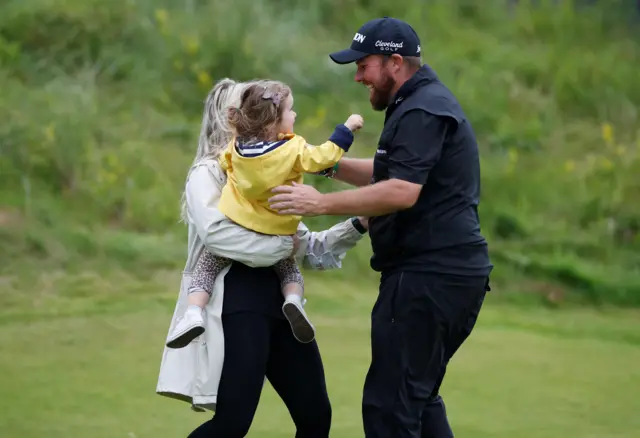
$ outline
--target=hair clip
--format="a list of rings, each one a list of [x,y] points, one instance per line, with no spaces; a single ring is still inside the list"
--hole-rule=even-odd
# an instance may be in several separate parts
[[[281,99],[281,93],[275,93],[265,87],[262,88],[264,88],[264,92],[262,96],[263,99],[272,100],[273,103],[277,106],[279,106]]]

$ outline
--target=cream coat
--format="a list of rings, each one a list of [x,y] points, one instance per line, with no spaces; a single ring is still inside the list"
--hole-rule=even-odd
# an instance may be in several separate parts
[[[186,265],[182,275],[180,290],[169,331],[176,325],[187,307],[187,292],[191,279],[191,274],[200,255],[205,246],[214,254],[232,259],[253,267],[270,266],[291,254],[293,247],[292,238],[262,235],[245,229],[228,220],[217,208],[221,190],[227,180],[217,161],[209,160],[193,167],[186,185],[186,195],[188,210],[188,249]],[[181,349],[169,349],[165,347],[162,356],[156,392],[161,395],[188,402],[195,411],[215,410],[217,393],[224,357],[224,340],[221,317],[224,293],[223,286],[228,267],[222,271],[215,282],[212,298],[206,308],[206,332],[186,347]],[[348,220],[321,232],[310,232],[302,223],[298,229],[301,245],[295,257],[301,266],[313,269],[326,269],[339,268],[346,251],[354,246],[363,237]]]

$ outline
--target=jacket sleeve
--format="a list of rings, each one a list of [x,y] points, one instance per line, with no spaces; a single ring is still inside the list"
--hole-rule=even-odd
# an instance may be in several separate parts
[[[318,146],[309,145],[301,138],[296,165],[296,170],[307,173],[315,173],[326,169],[335,165],[349,149],[354,139],[353,133],[343,125],[338,125],[331,136],[328,141]]]
[[[191,172],[186,185],[186,199],[189,217],[205,247],[213,254],[240,262],[252,267],[261,267],[270,266],[291,255],[293,248],[293,238],[286,236],[270,236],[257,233],[238,225],[225,217],[217,208],[221,193],[221,183],[214,173],[220,171],[215,164],[210,167],[201,164]]]
[[[357,230],[350,219],[337,224],[327,230],[316,232],[310,231],[304,224],[300,224],[297,235],[300,239],[300,246],[296,254],[296,258],[299,264],[306,268],[322,270],[340,268],[342,267],[341,261],[345,256],[347,251],[352,248],[361,240],[364,235]]]

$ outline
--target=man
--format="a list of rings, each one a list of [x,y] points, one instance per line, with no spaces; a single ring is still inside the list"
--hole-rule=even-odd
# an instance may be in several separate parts
[[[361,188],[322,195],[310,185],[279,186],[269,203],[283,214],[371,216],[368,224],[373,252],[371,267],[382,274],[379,295],[372,311],[371,334],[372,359],[364,386],[362,410],[365,433],[368,438],[437,438],[453,436],[439,391],[448,362],[472,330],[489,284],[488,278],[492,268],[485,239],[481,236],[478,213],[480,178],[478,148],[472,128],[454,96],[440,81],[432,69],[422,64],[419,38],[411,26],[400,20],[385,17],[365,23],[355,35],[350,48],[330,55],[333,61],[340,64],[357,63],[355,80],[369,88],[369,100],[375,110],[386,110],[384,126],[374,160],[342,159],[333,176]]]

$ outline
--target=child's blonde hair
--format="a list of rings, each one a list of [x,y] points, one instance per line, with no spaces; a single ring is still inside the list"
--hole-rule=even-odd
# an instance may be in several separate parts
[[[249,85],[243,90],[239,106],[229,108],[229,123],[234,130],[239,141],[246,142],[275,139],[278,133],[276,129],[281,122],[286,99],[291,95],[291,88],[280,81],[260,80]]]

